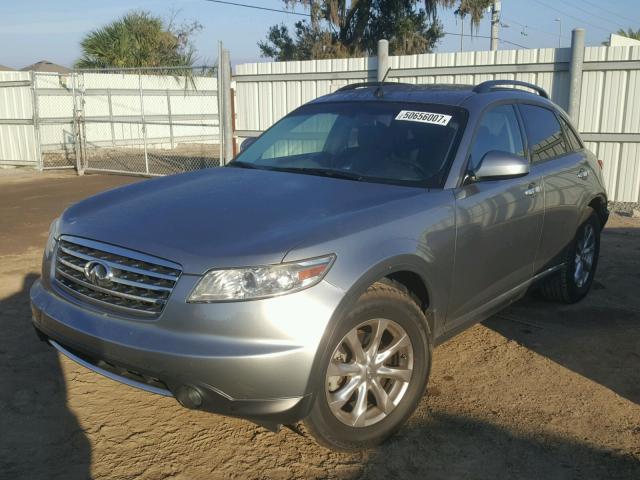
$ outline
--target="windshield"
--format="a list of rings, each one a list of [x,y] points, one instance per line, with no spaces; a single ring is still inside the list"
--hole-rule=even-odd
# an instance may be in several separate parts
[[[240,154],[229,166],[287,171],[355,180],[440,188],[444,182],[457,138],[466,117],[463,109],[440,105],[381,102],[345,102],[306,105],[280,120]]]

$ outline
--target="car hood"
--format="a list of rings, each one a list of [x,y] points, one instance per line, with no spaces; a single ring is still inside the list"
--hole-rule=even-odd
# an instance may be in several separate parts
[[[350,225],[362,225],[362,221],[350,222],[354,215],[375,217],[371,210],[386,204],[424,193],[424,189],[347,180],[300,174],[240,168],[217,168],[145,181],[106,192],[87,199],[69,208],[63,215],[59,230],[61,234],[73,235],[108,243],[180,263],[185,273],[200,274],[211,268],[279,263],[290,249],[303,242],[309,243],[311,237],[321,231],[325,237],[328,230],[335,230],[336,237],[345,234]]]

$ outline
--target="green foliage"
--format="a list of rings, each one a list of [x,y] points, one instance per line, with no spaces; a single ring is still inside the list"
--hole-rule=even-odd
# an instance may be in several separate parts
[[[437,18],[437,12],[438,8],[455,8],[454,13],[462,18],[462,22],[468,16],[472,30],[477,29],[488,7],[493,4],[493,0],[424,0],[426,13],[434,20]]]
[[[195,56],[191,40],[192,35],[202,27],[197,22],[176,26],[172,20],[166,24],[162,19],[147,12],[132,11],[107,25],[91,32],[81,41],[82,55],[75,63],[75,68],[114,68],[180,66],[187,67],[193,65]]]
[[[639,40],[640,40],[640,29],[634,31],[632,27],[627,29],[628,30],[620,29],[615,33],[618,35],[627,37],[632,39]]]
[[[378,39],[389,39],[391,55],[425,53],[431,51],[442,34],[441,24],[436,20],[430,20],[426,12],[418,7],[419,0],[327,0],[311,2],[310,0],[284,0],[286,6],[301,4],[310,8],[311,20],[296,22],[293,38],[285,25],[277,25],[270,27],[265,41],[258,43],[262,56],[282,61],[362,56],[375,53]]]

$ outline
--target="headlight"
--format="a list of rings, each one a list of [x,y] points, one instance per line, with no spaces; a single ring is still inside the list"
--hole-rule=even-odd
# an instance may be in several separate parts
[[[334,254],[324,257],[289,263],[275,265],[215,270],[210,271],[203,276],[189,297],[188,302],[213,302],[258,299],[296,292],[312,286],[321,281],[328,271],[335,259]]]

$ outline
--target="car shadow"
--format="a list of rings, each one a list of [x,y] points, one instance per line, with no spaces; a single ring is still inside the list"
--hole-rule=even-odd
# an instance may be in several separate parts
[[[637,478],[640,473],[640,465],[636,459],[550,435],[529,436],[482,420],[439,413],[429,413],[419,421],[413,421],[396,435],[372,452],[366,464],[353,478],[380,479],[398,478],[407,479],[520,479],[524,480],[589,478],[608,479]]]
[[[31,273],[25,277],[21,292],[0,300],[0,376],[0,478],[23,479],[85,479],[90,478],[91,450],[88,438],[67,403],[66,385],[58,355],[54,349],[38,339],[30,321],[29,289],[38,276]]]
[[[546,301],[534,292],[508,309],[485,321],[484,325],[506,337],[595,382],[640,405],[640,310],[640,229],[613,228],[603,231],[600,260],[592,289],[586,298],[573,305],[564,305]]]

